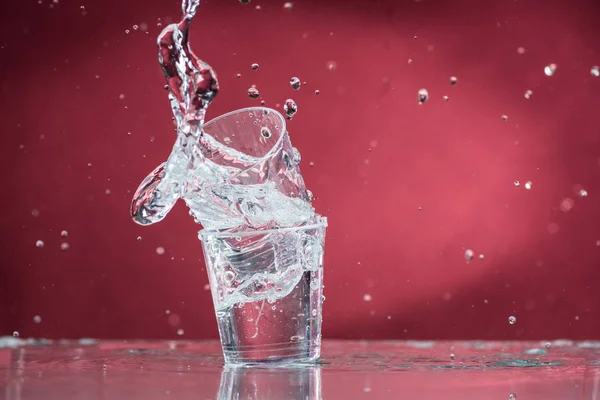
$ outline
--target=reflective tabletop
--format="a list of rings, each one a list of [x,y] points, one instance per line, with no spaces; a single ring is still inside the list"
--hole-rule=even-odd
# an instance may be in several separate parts
[[[574,342],[566,340],[547,342],[511,342],[327,341],[323,342],[322,357],[317,364],[278,368],[224,368],[219,341],[99,341],[91,339],[53,341],[0,338],[0,399],[14,400],[61,399],[148,399],[244,399],[304,400],[309,399],[520,399],[600,399],[600,342]]]

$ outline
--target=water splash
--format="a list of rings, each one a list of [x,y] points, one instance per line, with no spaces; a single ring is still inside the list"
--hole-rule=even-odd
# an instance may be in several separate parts
[[[177,139],[172,152],[167,162],[160,165],[147,176],[135,192],[131,207],[131,215],[138,224],[145,225],[155,223],[163,219],[181,195],[187,175],[202,159],[202,127],[208,107],[218,93],[219,87],[216,74],[212,68],[193,53],[189,43],[189,28],[200,4],[200,0],[182,0],[182,18],[180,22],[168,25],[158,37],[158,59],[167,82],[171,107],[177,126]],[[170,179],[165,179],[168,173]]]

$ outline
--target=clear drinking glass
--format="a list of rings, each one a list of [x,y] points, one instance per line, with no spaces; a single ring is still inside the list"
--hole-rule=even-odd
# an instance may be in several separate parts
[[[223,351],[226,364],[250,365],[265,364],[287,364],[309,362],[318,358],[320,354],[323,288],[323,261],[325,232],[327,224],[326,218],[317,216],[314,223],[297,227],[236,232],[222,232],[207,229],[200,231],[199,237],[202,242]]]

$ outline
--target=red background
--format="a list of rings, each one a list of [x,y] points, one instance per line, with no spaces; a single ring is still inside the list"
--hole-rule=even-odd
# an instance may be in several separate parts
[[[246,6],[235,0],[206,0],[202,4],[190,36],[195,52],[216,68],[222,89],[209,111],[209,117],[260,103],[245,94],[254,83],[269,107],[293,96],[300,110],[288,127],[294,144],[303,154],[302,170],[319,212],[329,217],[326,257],[324,337],[453,339],[600,338],[600,213],[600,79],[590,75],[590,66],[600,64],[600,6],[594,0],[337,1],[297,0],[290,11],[278,0],[254,0]],[[0,224],[0,334],[43,337],[172,338],[183,328],[186,338],[214,338],[217,334],[197,230],[182,203],[161,223],[147,228],[135,225],[127,215],[132,192],[147,173],[167,157],[175,137],[155,45],[158,17],[165,24],[178,17],[179,1],[74,1],[22,0],[3,3],[0,27],[1,168],[4,172]],[[428,88],[431,100],[420,107],[415,99],[420,88]],[[295,93],[287,82],[295,74],[308,83]],[[548,78],[542,70],[548,63],[557,63],[556,75]],[[463,256],[467,248],[474,249],[477,258],[468,264]],[[574,200],[569,213],[560,209],[563,199]],[[590,195],[583,199],[576,195],[582,186]],[[131,27],[147,23],[148,34]],[[459,77],[456,87],[448,84],[451,75]],[[535,93],[530,100],[523,98],[528,88]],[[63,240],[71,246],[66,252],[59,248]],[[260,63],[259,71],[250,71],[253,61]],[[45,248],[35,248],[37,239],[45,241]],[[508,324],[510,314],[518,317],[515,325]],[[527,180],[534,182],[531,191],[523,187]],[[326,67],[331,60],[337,64],[332,72]],[[156,253],[158,245],[166,249],[164,256]]]

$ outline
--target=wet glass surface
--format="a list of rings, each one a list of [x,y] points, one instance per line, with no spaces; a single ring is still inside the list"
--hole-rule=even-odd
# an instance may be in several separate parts
[[[323,358],[317,364],[275,369],[248,368],[236,369],[224,368],[219,341],[187,342],[137,342],[81,340],[73,341],[38,341],[7,338],[0,341],[0,397],[9,400],[52,399],[343,399],[586,399],[596,400],[600,395],[600,342],[555,341],[551,342],[489,342],[323,341]]]

